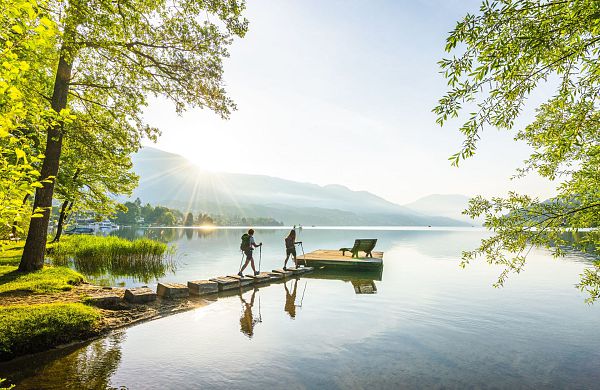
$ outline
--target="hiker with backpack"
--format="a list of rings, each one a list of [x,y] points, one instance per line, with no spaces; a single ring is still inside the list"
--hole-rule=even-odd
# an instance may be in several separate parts
[[[246,260],[244,264],[239,271],[238,275],[243,278],[243,271],[250,262],[251,266],[255,276],[259,274],[255,267],[253,256],[253,250],[258,247],[262,247],[262,243],[256,244],[253,236],[254,232],[254,229],[249,229],[248,232],[242,235],[241,240],[240,250],[245,254]]]
[[[285,239],[286,253],[286,258],[285,258],[283,270],[287,270],[287,263],[289,259],[290,255],[292,256],[296,267],[298,266],[297,261],[296,249],[295,245],[302,242],[295,242],[296,236],[296,232],[293,228]]]

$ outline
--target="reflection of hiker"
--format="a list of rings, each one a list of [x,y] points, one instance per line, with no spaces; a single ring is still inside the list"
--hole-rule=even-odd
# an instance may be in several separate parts
[[[285,239],[286,252],[286,256],[284,264],[283,270],[287,270],[287,263],[290,256],[292,254],[293,258],[296,268],[298,266],[297,262],[297,258],[295,245],[301,243],[295,241],[296,237],[296,233],[294,229],[293,228]]]
[[[254,289],[249,303],[248,304],[241,294],[239,296],[241,301],[243,305],[243,310],[242,314],[240,318],[240,331],[244,334],[250,338],[252,338],[254,331],[253,331],[255,324],[260,321],[257,319],[255,320],[253,316],[252,309],[255,299],[256,289]]]
[[[296,309],[295,302],[296,298],[297,288],[298,279],[295,279],[294,282],[293,291],[291,295],[288,289],[287,284],[288,283],[284,283],[284,286],[286,294],[286,300],[284,310],[289,314],[290,318],[294,319],[296,315]]]
[[[242,242],[241,243],[240,248],[244,253],[246,257],[246,260],[244,264],[241,268],[238,274],[241,277],[243,277],[243,272],[249,263],[250,263],[255,276],[259,274],[255,267],[253,256],[253,250],[257,247],[262,246],[262,241],[260,244],[256,244],[253,236],[254,232],[254,229],[249,229],[248,232],[241,237]]]

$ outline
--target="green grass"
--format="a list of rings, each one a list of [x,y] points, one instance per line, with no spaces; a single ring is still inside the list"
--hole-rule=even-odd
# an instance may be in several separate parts
[[[19,273],[16,266],[4,266],[0,265],[0,294],[10,292],[23,291],[35,293],[50,293],[70,290],[72,286],[83,281],[83,276],[75,271],[65,267],[50,267],[46,266],[42,270],[26,274]]]
[[[13,243],[15,242],[2,241],[0,244],[0,266],[5,265],[18,265],[20,261],[21,255],[23,250],[24,242]]]
[[[56,304],[22,305],[0,307],[0,360],[7,360],[15,356],[44,350],[60,344],[86,337],[93,333],[100,316],[97,309],[78,303],[54,303]]]
[[[10,390],[14,388],[15,386],[13,385],[8,386],[10,387],[4,387],[2,384],[7,380],[3,378],[0,378],[0,390]]]
[[[112,236],[105,237],[97,236],[71,236],[64,239],[59,244],[55,244],[49,254],[54,264],[63,266],[70,265],[87,276],[94,277],[99,277],[107,275],[130,277],[145,282],[164,276],[166,272],[174,269],[174,264],[172,260],[172,250],[164,243],[148,239],[129,240]]]

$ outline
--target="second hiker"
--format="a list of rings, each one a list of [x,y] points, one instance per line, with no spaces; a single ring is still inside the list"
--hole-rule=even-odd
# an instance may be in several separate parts
[[[241,268],[238,274],[241,277],[243,277],[243,272],[249,263],[250,263],[255,276],[259,274],[255,267],[253,256],[253,250],[257,247],[262,246],[262,242],[256,245],[253,235],[254,233],[254,229],[249,229],[247,233],[243,234],[241,238],[242,242],[241,243],[240,248],[244,253],[246,257],[246,260],[244,264]]]
[[[296,249],[295,245],[301,243],[295,241],[296,237],[296,233],[294,229],[293,228],[285,239],[286,252],[286,256],[284,264],[283,270],[287,270],[287,263],[289,259],[290,255],[294,257],[293,258],[296,268],[297,266]]]

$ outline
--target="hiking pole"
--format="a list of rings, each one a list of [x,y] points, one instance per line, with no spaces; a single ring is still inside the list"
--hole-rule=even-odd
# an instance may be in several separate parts
[[[303,262],[305,267],[307,266],[305,258],[305,253],[303,248],[303,244],[301,240],[299,243],[301,247],[303,256]]]
[[[302,297],[301,296],[301,301],[299,307],[302,307],[304,295],[306,290],[307,284],[307,280],[305,283],[305,288],[304,286]]]
[[[258,322],[261,323],[262,323],[261,305],[261,297],[260,294],[258,298],[259,304],[259,317]]]
[[[261,270],[262,253],[262,242],[261,245],[259,247],[259,275]]]
[[[244,253],[245,252],[241,251],[242,255],[240,264],[239,269],[238,273],[239,272],[241,272],[242,268],[243,261],[244,257]]]

